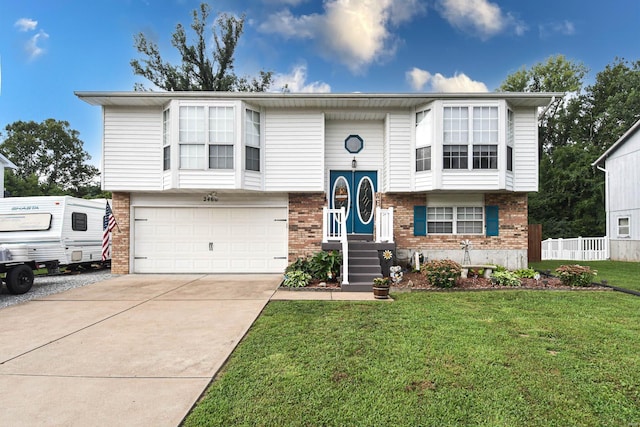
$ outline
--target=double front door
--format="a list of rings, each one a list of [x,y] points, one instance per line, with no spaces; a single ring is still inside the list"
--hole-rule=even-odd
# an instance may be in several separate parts
[[[330,200],[331,208],[338,209],[344,206],[346,213],[347,232],[359,234],[373,234],[374,222],[374,197],[377,185],[377,172],[373,171],[330,171],[330,178],[331,185],[330,192]]]

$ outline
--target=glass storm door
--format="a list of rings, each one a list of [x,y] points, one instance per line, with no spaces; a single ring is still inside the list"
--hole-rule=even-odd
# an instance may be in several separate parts
[[[338,208],[344,207],[346,212],[347,230],[348,233],[364,234],[373,234],[374,220],[374,196],[377,185],[377,172],[373,171],[330,171],[330,178],[331,183],[330,194],[330,200],[331,208]]]

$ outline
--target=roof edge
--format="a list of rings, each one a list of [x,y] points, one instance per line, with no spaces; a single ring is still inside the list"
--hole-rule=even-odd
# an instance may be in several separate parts
[[[640,128],[640,120],[638,120],[613,144],[595,161],[591,165],[592,167],[596,167],[602,164],[606,159],[608,157],[622,145],[625,143],[628,138]]]

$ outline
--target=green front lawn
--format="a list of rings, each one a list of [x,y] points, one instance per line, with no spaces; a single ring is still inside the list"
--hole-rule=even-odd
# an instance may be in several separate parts
[[[640,298],[612,291],[515,291],[477,292],[419,292],[394,294],[395,302],[271,301],[199,404],[186,419],[185,426],[265,425],[269,426],[453,426],[464,425],[511,426],[634,425],[640,422]]]
[[[599,282],[603,280],[607,281],[609,285],[640,291],[640,263],[636,262],[604,261],[560,261],[554,260],[552,261],[544,261],[537,263],[530,263],[529,267],[540,270],[551,270],[553,275],[556,267],[565,264],[577,264],[590,267],[598,271],[595,281]]]

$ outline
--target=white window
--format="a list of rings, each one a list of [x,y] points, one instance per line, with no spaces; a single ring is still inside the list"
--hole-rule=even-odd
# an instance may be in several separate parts
[[[416,171],[427,171],[431,170],[431,141],[432,125],[431,110],[424,110],[416,113]]]
[[[471,168],[476,169],[497,169],[497,147],[499,134],[498,127],[498,107],[492,106],[480,106],[468,107],[457,106],[453,107],[444,107],[443,114],[443,169],[469,169],[469,152],[472,156]]]
[[[514,115],[513,111],[509,109],[507,112],[507,171],[513,171],[513,150],[515,138],[515,132]]]
[[[252,110],[247,109],[245,113],[245,166],[246,170],[255,171],[260,171],[260,137],[261,133],[260,124],[260,113]]]
[[[233,169],[234,162],[233,158],[235,137],[235,123],[234,108],[226,106],[180,106],[179,111],[179,128],[178,132],[180,147],[180,169]],[[165,168],[169,168],[169,160],[170,150],[165,150],[164,156],[165,162]],[[168,110],[165,119],[168,124]]]
[[[163,110],[163,170],[170,170],[170,146],[171,142],[170,133],[170,109]]]
[[[617,220],[617,233],[618,237],[630,237],[630,217],[619,217]]]
[[[463,206],[459,207],[427,207],[427,234],[483,234],[484,230],[484,209],[481,207],[468,207]]]

